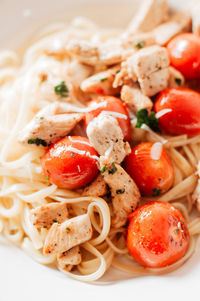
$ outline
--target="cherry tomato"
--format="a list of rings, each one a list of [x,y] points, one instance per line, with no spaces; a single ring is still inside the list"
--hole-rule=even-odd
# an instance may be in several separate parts
[[[108,111],[115,112],[123,114],[126,118],[116,118],[118,121],[120,127],[121,127],[124,137],[125,140],[130,140],[131,132],[131,130],[130,119],[126,108],[120,99],[117,98],[112,96],[100,96],[95,99],[89,103],[89,107],[96,106],[99,104],[104,103],[103,107],[95,108],[93,110],[85,114],[85,121],[86,127],[92,119],[96,117],[103,111]]]
[[[164,202],[152,202],[140,207],[130,215],[129,220],[130,221],[127,234],[127,246],[130,253],[134,258],[137,261],[146,267],[157,268],[164,267],[173,264],[184,256],[188,248],[190,240],[189,234],[186,222],[179,210],[171,204]]]
[[[185,77],[187,79],[195,79],[200,77],[200,38],[197,36],[191,33],[185,33],[187,34],[183,34],[179,35],[170,41],[167,47],[169,53],[169,57],[171,62],[171,65],[181,72]]]
[[[158,96],[155,105],[154,109],[156,113],[166,109],[172,110],[159,118],[159,125],[160,129],[170,134],[182,134],[195,135],[200,134],[200,95],[199,93],[189,89],[184,89],[167,89],[161,92]]]
[[[50,183],[54,183],[59,187],[70,189],[80,188],[90,183],[97,175],[98,171],[97,162],[96,158],[91,156],[98,156],[98,155],[94,148],[89,145],[89,140],[84,137],[74,136],[72,137],[66,137],[55,143],[48,149],[42,159],[42,167],[44,175],[49,179]]]
[[[155,144],[150,142],[146,142],[140,144],[133,148],[131,154],[126,157],[125,162],[125,169],[134,180],[139,188],[142,194],[146,196],[157,196],[165,192],[172,186],[174,179],[174,169],[171,161],[167,153],[160,143]],[[160,153],[157,155],[156,153]]]

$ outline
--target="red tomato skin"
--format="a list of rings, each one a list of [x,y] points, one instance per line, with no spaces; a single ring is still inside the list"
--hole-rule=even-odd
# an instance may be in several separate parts
[[[174,67],[182,73],[186,79],[196,79],[200,77],[200,38],[197,36],[191,33],[185,33],[187,34],[183,34],[179,35],[170,41],[167,46],[168,51],[171,64]]]
[[[88,184],[97,176],[98,172],[97,160],[85,155],[79,154],[72,151],[65,149],[70,146],[79,150],[86,151],[92,155],[99,156],[93,147],[76,141],[77,140],[89,143],[89,140],[84,137],[74,136],[72,137],[66,137],[58,141],[48,148],[45,154],[42,159],[42,167],[44,175],[49,177],[49,182],[54,184],[62,188],[70,189],[74,189],[82,187]]]
[[[185,254],[188,248],[190,240],[189,233],[186,222],[179,210],[169,203],[163,202],[152,202],[138,208],[138,209],[129,216],[129,223],[127,237],[127,246],[130,253],[134,258],[137,261],[145,267],[156,268],[164,267],[172,264],[181,259]]]
[[[131,154],[128,155],[125,160],[125,169],[128,173],[133,179],[136,183],[139,188],[142,195],[147,196],[153,196],[153,188],[161,189],[162,194],[163,193],[169,190],[173,183],[174,179],[174,169],[170,158],[164,148],[163,149],[159,160],[153,160],[151,157],[151,149],[154,143],[149,142],[145,142],[140,144],[133,148]]]
[[[86,128],[87,126],[91,120],[98,116],[102,111],[108,111],[117,112],[123,114],[127,116],[127,119],[120,118],[116,118],[122,130],[124,137],[125,140],[129,141],[131,136],[131,128],[130,119],[127,110],[125,106],[120,99],[117,98],[112,96],[99,96],[89,103],[88,106],[90,106],[104,102],[106,103],[106,105],[102,107],[98,108],[86,113],[84,117]]]
[[[159,118],[159,126],[161,130],[167,133],[172,134],[179,135],[183,134],[194,135],[200,134],[200,93],[194,91],[190,89],[186,89],[182,88],[176,89],[170,88],[163,91],[159,94],[155,103],[154,110],[157,113],[165,109],[171,109],[171,111],[164,115]]]

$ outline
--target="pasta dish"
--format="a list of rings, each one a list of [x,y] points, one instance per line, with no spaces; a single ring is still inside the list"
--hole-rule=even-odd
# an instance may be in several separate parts
[[[195,242],[200,232],[200,26],[200,3],[195,4],[186,12],[169,13],[166,0],[144,0],[128,26],[125,30],[102,29],[89,20],[81,17],[75,19],[69,24],[60,23],[48,26],[22,51],[0,51],[0,233],[31,256],[35,260],[44,265],[54,264],[64,274],[77,280],[91,282],[100,279],[111,266],[135,277],[145,275],[169,273],[183,264],[195,252]]]

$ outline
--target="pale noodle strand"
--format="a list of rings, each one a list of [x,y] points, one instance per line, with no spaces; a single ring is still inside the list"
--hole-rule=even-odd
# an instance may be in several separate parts
[[[42,264],[47,265],[53,263],[55,260],[55,255],[52,254],[44,255],[38,250],[36,250],[34,246],[32,241],[28,238],[26,237],[23,242],[22,245],[22,249],[31,257],[36,261]]]

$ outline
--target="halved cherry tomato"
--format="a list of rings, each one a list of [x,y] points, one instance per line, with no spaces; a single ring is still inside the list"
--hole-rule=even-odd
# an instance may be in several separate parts
[[[197,36],[191,33],[185,33],[187,34],[183,34],[179,35],[170,41],[167,47],[169,54],[171,65],[181,72],[185,77],[187,79],[195,79],[200,77],[200,38]]]
[[[188,248],[190,240],[189,234],[186,222],[179,210],[171,204],[164,202],[152,202],[140,207],[130,215],[129,220],[130,221],[127,234],[127,246],[130,253],[134,258],[137,261],[146,267],[157,268],[164,267],[172,264],[181,259],[185,254]]]
[[[125,162],[125,169],[134,180],[138,186],[142,194],[146,196],[157,196],[165,192],[172,186],[174,179],[174,169],[171,161],[167,153],[161,144],[156,144],[149,142],[145,142],[147,143],[142,143],[133,148],[131,154],[126,157]],[[160,154],[154,154],[155,152],[160,152]]]
[[[108,111],[120,113],[124,115],[124,118],[116,118],[122,130],[124,137],[125,140],[130,140],[131,132],[131,130],[130,119],[126,108],[120,99],[117,98],[112,96],[100,96],[95,99],[89,103],[89,107],[95,106],[94,107],[94,110],[91,111],[85,114],[85,121],[86,127],[92,119],[96,117],[103,111]],[[98,108],[95,108],[98,104],[105,104]]]
[[[159,118],[159,125],[160,129],[168,133],[173,134],[184,134],[193,135],[200,134],[200,93],[194,91],[189,89],[185,89],[181,88],[182,89],[167,89],[163,91],[159,94],[155,103],[154,109],[156,113],[166,109],[171,110]]]
[[[70,189],[80,188],[88,184],[97,176],[98,170],[97,164],[97,160],[94,156],[98,156],[98,155],[94,148],[89,144],[89,140],[84,137],[74,136],[72,137],[66,137],[55,143],[48,149],[42,159],[42,167],[44,175],[47,176],[50,182],[55,184],[59,187]]]

